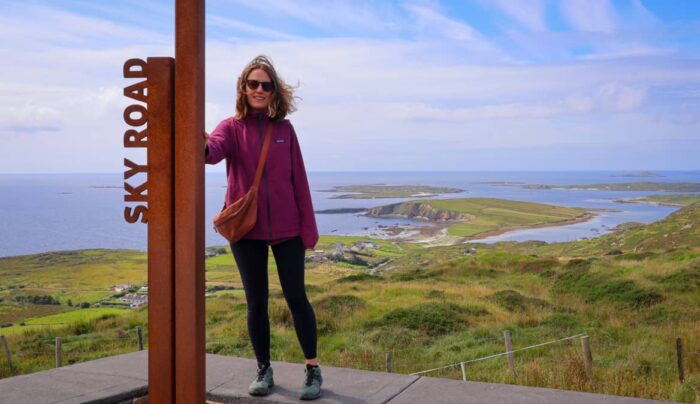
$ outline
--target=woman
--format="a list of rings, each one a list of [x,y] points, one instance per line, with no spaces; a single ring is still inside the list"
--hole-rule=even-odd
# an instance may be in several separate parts
[[[205,162],[213,165],[226,158],[228,186],[226,196],[226,206],[243,196],[249,189],[253,181],[267,127],[274,124],[268,153],[258,194],[258,214],[255,227],[240,240],[230,245],[244,286],[248,309],[247,318],[248,330],[258,363],[257,376],[249,387],[249,394],[257,396],[267,395],[274,385],[273,372],[270,363],[270,329],[268,313],[268,244],[272,248],[284,296],[292,314],[295,330],[305,356],[305,376],[301,391],[301,399],[314,399],[319,397],[322,378],[316,355],[317,341],[316,317],[304,290],[305,249],[313,249],[319,238],[309,187],[300,148],[294,129],[285,116],[295,110],[293,89],[279,78],[270,60],[264,56],[258,56],[246,66],[238,79],[235,116],[222,121],[210,135],[204,134],[207,141]]]

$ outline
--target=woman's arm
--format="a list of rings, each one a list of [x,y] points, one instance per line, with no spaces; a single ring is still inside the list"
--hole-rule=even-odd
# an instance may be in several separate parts
[[[291,131],[292,165],[292,179],[295,199],[299,210],[301,226],[301,237],[305,249],[313,249],[319,238],[308,180],[300,147],[296,134],[290,122]]]
[[[232,141],[231,137],[232,131],[231,119],[227,119],[220,122],[208,138],[205,148],[205,163],[210,164],[216,164],[226,157],[231,155]]]

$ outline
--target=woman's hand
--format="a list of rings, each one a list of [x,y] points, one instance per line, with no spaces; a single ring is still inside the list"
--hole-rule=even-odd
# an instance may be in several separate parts
[[[206,142],[207,142],[210,136],[206,131],[203,131],[203,137],[205,141]]]

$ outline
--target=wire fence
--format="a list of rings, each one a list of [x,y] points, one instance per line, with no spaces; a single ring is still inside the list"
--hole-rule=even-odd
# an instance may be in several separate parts
[[[586,386],[601,385],[608,383],[603,376],[595,377],[596,372],[601,375],[617,372],[628,372],[631,376],[661,384],[683,380],[700,369],[700,351],[679,347],[679,341],[670,341],[657,349],[632,358],[618,356],[628,353],[632,345],[596,341],[595,335],[581,333],[541,342],[525,344],[508,349],[504,346],[509,337],[505,334],[501,338],[490,336],[468,341],[461,346],[454,344],[450,347],[434,346],[403,347],[395,349],[368,348],[357,346],[343,346],[331,355],[341,366],[422,376],[444,377],[468,381],[501,382],[562,388],[562,384],[552,386],[537,379],[542,372],[556,374],[570,372]],[[147,349],[148,324],[142,324],[99,337],[92,334],[58,337],[39,335],[26,341],[20,340],[10,347],[4,335],[0,347],[0,378],[18,374],[24,363],[40,362],[40,367],[60,366],[97,358],[89,349],[102,343],[121,347],[124,352]],[[246,334],[225,336],[218,334],[206,336],[207,351],[225,346],[234,348],[223,353],[229,355],[254,357]],[[457,358],[461,352],[482,352],[478,357]],[[319,352],[324,352],[323,342],[319,347]],[[581,341],[580,348],[573,343]],[[457,352],[449,351],[452,346]],[[654,357],[650,361],[644,357]],[[327,345],[326,350],[334,349]]]
[[[467,364],[484,360],[486,360],[506,355],[511,355],[516,352],[556,343],[567,340],[580,337],[586,334],[579,334],[572,336],[553,341],[546,342],[518,349],[495,354],[484,357],[463,361],[432,369],[425,370],[417,372],[411,373],[413,375],[417,375],[429,373],[438,370],[459,366],[461,367]]]

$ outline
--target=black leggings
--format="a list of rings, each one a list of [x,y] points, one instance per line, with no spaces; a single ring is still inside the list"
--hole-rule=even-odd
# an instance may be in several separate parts
[[[258,363],[270,364],[270,328],[268,312],[268,246],[266,240],[242,239],[230,245],[242,279],[248,308],[247,317],[248,330]],[[316,358],[317,338],[316,319],[313,309],[306,296],[304,282],[304,265],[305,251],[300,236],[293,238],[271,246],[277,267],[283,293],[292,315],[295,329],[306,359]]]

